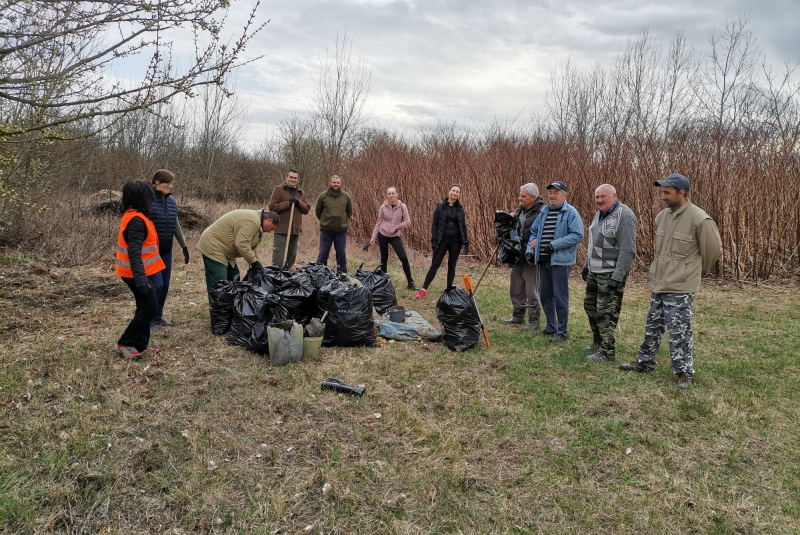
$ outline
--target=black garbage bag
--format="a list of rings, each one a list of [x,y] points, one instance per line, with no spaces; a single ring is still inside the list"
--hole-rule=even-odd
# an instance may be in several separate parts
[[[233,302],[238,293],[237,285],[242,283],[226,280],[222,280],[217,283],[209,293],[209,299],[210,317],[212,334],[217,335],[222,335],[228,332],[231,326]]]
[[[320,317],[329,310],[328,306],[330,293],[336,289],[345,286],[352,286],[350,279],[346,274],[335,274],[332,278],[318,290],[317,299],[318,313]]]
[[[363,264],[357,270],[354,277],[361,282],[371,292],[374,306],[379,314],[383,314],[391,307],[397,304],[395,291],[389,275],[383,272],[380,267],[371,272],[362,269]]]
[[[516,266],[524,256],[524,251],[522,246],[521,239],[516,230],[512,230],[509,238],[502,241],[500,245],[500,249],[498,253],[498,260],[506,266],[510,268]]]
[[[247,346],[255,323],[263,319],[267,305],[266,298],[268,294],[261,288],[255,287],[251,284],[246,282],[241,282],[241,286],[247,285],[243,291],[239,292],[234,301],[232,309],[233,311],[233,317],[229,335],[228,344],[232,346]]]
[[[496,231],[496,243],[500,243],[504,240],[509,239],[511,231],[514,229],[515,223],[515,216],[506,212],[498,209],[495,213],[494,224]]]
[[[283,302],[282,298],[277,294],[269,294],[264,299],[266,306],[264,313],[264,320],[268,323],[282,322],[287,320],[292,319],[289,311]]]
[[[481,334],[481,327],[477,309],[470,295],[460,287],[451,286],[443,291],[437,303],[436,308],[437,319],[441,322],[444,343],[447,348],[453,351],[463,351],[474,348],[478,344]]]
[[[326,265],[317,263],[310,263],[300,268],[300,272],[307,273],[311,278],[314,287],[318,290],[323,286],[334,276],[334,272],[329,269]]]
[[[283,304],[289,312],[290,318],[294,319],[297,323],[306,324],[317,314],[317,302],[316,297],[317,291],[309,274],[305,272],[301,272],[296,274],[285,282],[277,293],[281,298]]]
[[[283,304],[280,296],[275,294],[269,294],[264,297],[265,308],[263,312],[262,318],[253,325],[252,332],[247,344],[247,349],[262,355],[268,354],[268,335],[267,328],[268,324],[273,323],[286,321],[290,319],[289,312]]]
[[[267,326],[269,322],[266,322],[262,320],[255,323],[253,327],[251,335],[248,341],[247,348],[248,350],[261,355],[266,355],[269,353],[268,348],[268,335]]]
[[[272,284],[276,291],[280,290],[283,284],[295,275],[294,271],[287,269],[283,269],[276,266],[267,266],[262,268],[263,276],[265,278]]]
[[[271,294],[276,292],[276,288],[273,282],[274,280],[272,276],[265,271],[266,267],[261,269],[249,269],[243,281],[251,283],[253,286],[263,288],[267,293]]]
[[[361,346],[372,347],[376,345],[376,337],[372,313],[373,309],[372,295],[366,287],[349,284],[339,284],[327,291],[328,301],[327,305],[328,313],[325,323],[325,332],[322,343],[325,346],[337,346],[348,347]]]

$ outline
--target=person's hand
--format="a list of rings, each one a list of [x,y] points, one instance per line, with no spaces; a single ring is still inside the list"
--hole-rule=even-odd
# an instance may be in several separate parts
[[[256,270],[261,271],[263,268],[262,264],[258,261],[256,261],[250,265],[250,269],[252,270]]]
[[[618,289],[621,281],[617,281],[613,279],[609,279],[608,283],[607,284],[608,289],[614,291]]]
[[[289,199],[289,203],[299,207],[300,202],[298,198],[294,197],[292,197]]]
[[[548,244],[541,247],[540,254],[548,255],[552,255],[554,251],[553,245],[549,244]]]
[[[185,264],[188,264],[190,260],[188,247],[183,247],[182,249],[184,258],[185,260]]]
[[[464,254],[469,254],[469,242],[465,242],[467,243],[464,243]]]
[[[581,273],[581,276],[584,282],[587,281],[589,271],[588,267],[584,267]]]
[[[525,257],[527,263],[531,265],[535,265],[535,253],[533,252],[526,252]]]
[[[150,281],[146,278],[136,282],[136,286],[138,291],[143,294],[148,294],[151,287]]]
[[[529,244],[529,248],[533,250],[535,250],[537,242],[537,239],[533,239]]]
[[[363,248],[363,251],[368,252],[369,249],[371,245],[371,241],[370,243],[365,244]]]
[[[432,249],[434,253],[437,251],[438,247],[438,245],[436,241],[432,240],[431,243]]]

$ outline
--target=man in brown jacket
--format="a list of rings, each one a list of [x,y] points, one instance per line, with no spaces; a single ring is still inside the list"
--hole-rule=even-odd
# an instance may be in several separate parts
[[[619,366],[621,371],[652,372],[656,365],[655,357],[666,329],[669,333],[670,354],[673,372],[677,379],[677,387],[683,391],[691,385],[694,374],[693,361],[693,334],[690,320],[695,293],[700,289],[701,277],[707,274],[722,252],[720,236],[716,224],[704,211],[689,201],[687,195],[690,185],[688,178],[676,173],[654,184],[660,188],[662,202],[667,206],[655,218],[657,240],[655,257],[650,267],[651,283],[651,298],[645,326],[645,334],[636,361]]]
[[[295,170],[289,170],[284,183],[274,187],[268,206],[270,211],[278,212],[281,222],[275,232],[272,261],[273,266],[282,267],[286,265],[291,268],[296,261],[297,244],[299,236],[302,232],[302,216],[310,212],[310,205],[307,201],[303,190],[298,187],[299,175]],[[292,207],[294,205],[294,212],[292,218],[292,226],[289,230],[289,223]],[[284,259],[286,249],[286,240],[290,234],[288,253]]]

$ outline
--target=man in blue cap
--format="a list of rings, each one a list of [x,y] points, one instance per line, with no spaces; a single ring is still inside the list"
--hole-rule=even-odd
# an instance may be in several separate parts
[[[583,240],[584,228],[582,220],[576,209],[566,202],[568,188],[562,181],[554,181],[547,186],[548,205],[544,207],[531,226],[531,239],[526,251],[526,259],[529,263],[538,265],[540,270],[540,293],[541,305],[546,317],[547,324],[542,334],[550,337],[551,342],[558,342],[567,340],[569,292],[568,282],[571,268],[576,262],[577,244]]]
[[[651,298],[646,320],[644,338],[635,361],[619,366],[622,371],[652,372],[656,365],[655,357],[666,329],[669,333],[670,354],[673,372],[677,379],[677,387],[683,391],[691,385],[695,371],[693,367],[693,338],[690,318],[695,294],[700,288],[702,276],[707,274],[721,254],[721,240],[716,224],[707,213],[689,201],[687,195],[690,185],[688,178],[676,173],[654,183],[660,188],[661,201],[667,206],[655,218],[657,240],[655,257],[650,267],[651,279]]]

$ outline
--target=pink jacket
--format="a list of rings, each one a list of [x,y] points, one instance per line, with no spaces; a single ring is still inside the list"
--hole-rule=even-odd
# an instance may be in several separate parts
[[[386,237],[393,237],[398,236],[401,230],[409,227],[411,223],[410,217],[406,205],[398,200],[397,205],[391,206],[388,202],[384,202],[380,207],[376,224],[370,241],[376,240],[379,232]]]

